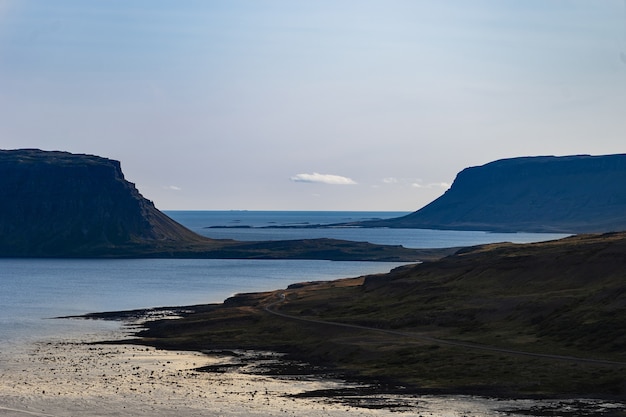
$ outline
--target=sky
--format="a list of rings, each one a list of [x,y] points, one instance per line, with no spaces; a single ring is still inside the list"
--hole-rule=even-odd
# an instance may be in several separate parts
[[[460,170],[500,159],[523,156],[626,153],[626,1],[622,0],[180,0],[0,0],[0,149],[34,148],[92,154],[121,161],[125,177],[162,210],[348,210],[415,211],[444,193]]]

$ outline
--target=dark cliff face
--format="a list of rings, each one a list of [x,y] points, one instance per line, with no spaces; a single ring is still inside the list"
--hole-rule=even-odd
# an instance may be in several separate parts
[[[79,155],[62,152],[49,152],[29,149],[21,150],[0,151],[0,254],[4,256],[59,256],[77,254],[91,249],[166,240],[187,239],[198,239],[196,235],[158,211],[151,202],[142,197],[133,184],[125,180],[119,162],[91,155]]]
[[[443,256],[446,251],[419,251],[398,246],[386,246],[329,239],[317,239],[277,242],[239,242],[228,240],[216,240],[197,235],[174,221],[154,207],[153,203],[142,197],[133,184],[124,179],[119,162],[95,156],[26,149],[22,150],[0,150],[0,257],[186,258],[219,259],[307,259],[405,261]]]
[[[500,160],[478,167],[467,168],[458,174],[451,188],[442,196],[416,212],[406,216],[388,221],[383,226],[468,230],[559,232],[574,233],[620,231],[626,229],[626,154],[601,156],[529,157]]]

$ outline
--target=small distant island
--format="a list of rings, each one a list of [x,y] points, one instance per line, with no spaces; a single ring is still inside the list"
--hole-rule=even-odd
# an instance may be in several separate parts
[[[264,242],[244,242],[210,239],[194,233],[167,216],[141,195],[134,185],[124,178],[120,162],[98,156],[32,149],[0,150],[0,257],[131,258],[217,258],[244,259],[311,259],[389,261],[411,261],[433,259],[452,253],[452,249],[410,249],[399,246],[380,245],[331,239],[311,239]]]

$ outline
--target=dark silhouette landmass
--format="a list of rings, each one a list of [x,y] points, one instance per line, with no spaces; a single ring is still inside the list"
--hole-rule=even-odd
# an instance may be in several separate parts
[[[451,250],[417,250],[396,246],[389,246],[329,239],[318,239],[266,242],[242,242],[210,239],[194,233],[167,216],[141,195],[134,185],[125,179],[118,161],[90,155],[81,155],[64,152],[24,149],[20,150],[0,150],[0,257],[128,257],[195,258],[238,258],[273,259],[277,258],[350,260],[409,261],[442,257]]]
[[[200,238],[156,209],[153,203],[142,197],[133,184],[125,180],[119,162],[91,155],[78,155],[62,152],[47,152],[34,150],[0,151],[0,252],[6,255],[77,255],[86,250],[96,252],[121,245],[140,244],[163,241],[188,241],[199,242]]]
[[[367,381],[375,392],[467,393],[500,396],[549,396],[626,398],[626,232],[600,235],[579,235],[556,241],[528,244],[493,244],[467,248],[440,260],[397,268],[389,273],[334,281],[297,283],[281,290],[237,295],[220,304],[186,307],[173,310],[183,318],[147,321],[135,342],[163,348],[205,351],[228,351],[234,349],[272,350],[287,353],[287,359],[303,360],[313,365],[306,372],[318,369]],[[145,311],[93,315],[102,318],[126,318],[144,315]],[[283,370],[286,374],[303,373],[303,369]]]
[[[403,217],[359,223],[363,227],[411,228],[518,232],[595,233],[626,230],[626,153],[602,156],[581,155],[558,157],[553,156],[525,157],[499,160],[482,166],[466,168],[458,174],[450,189],[437,199],[415,212]]]

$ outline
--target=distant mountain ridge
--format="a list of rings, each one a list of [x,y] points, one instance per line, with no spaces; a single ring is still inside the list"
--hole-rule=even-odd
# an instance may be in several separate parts
[[[559,157],[553,156],[526,157],[498,160],[482,166],[466,168],[458,174],[450,189],[437,199],[415,212],[402,217],[378,221],[364,222],[359,225],[369,227],[414,228],[462,230],[507,231],[581,233],[605,232],[626,230],[626,153],[601,156],[580,155]]]

